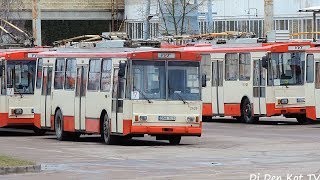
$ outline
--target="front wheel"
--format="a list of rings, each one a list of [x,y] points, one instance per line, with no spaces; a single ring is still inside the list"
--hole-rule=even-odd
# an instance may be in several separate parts
[[[252,106],[249,100],[250,99],[245,99],[241,106],[241,118],[242,122],[249,124],[251,124],[256,123],[259,119],[258,117],[254,117],[253,114],[252,110]]]
[[[172,145],[176,145],[180,144],[181,138],[181,136],[174,136],[169,138],[169,143]]]
[[[104,140],[105,144],[109,145],[117,143],[116,142],[116,137],[113,135],[111,135],[111,125],[110,120],[107,115],[108,114],[105,114],[102,121],[101,136],[102,139]]]

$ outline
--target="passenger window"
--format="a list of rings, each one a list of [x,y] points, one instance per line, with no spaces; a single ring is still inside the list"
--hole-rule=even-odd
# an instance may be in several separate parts
[[[236,53],[232,53],[234,54],[226,54],[225,57],[225,77],[226,81],[236,81],[238,78],[238,54]]]
[[[101,91],[103,91],[110,92],[111,86],[111,74],[112,64],[112,60],[108,59],[103,59],[102,63],[102,67],[101,82]]]
[[[312,54],[308,54],[307,57],[307,61],[306,65],[307,63],[306,67],[307,65],[306,70],[306,79],[307,83],[313,83],[314,81],[314,55]]]
[[[66,73],[65,77],[66,75],[65,84],[65,89],[69,89],[73,90],[75,88],[76,72],[76,59],[67,59],[66,62]]]
[[[92,59],[89,64],[89,77],[88,86],[88,90],[93,90],[98,91],[100,88],[100,83],[101,67],[101,60],[97,59],[94,60]]]
[[[39,58],[41,59],[38,59],[37,66],[37,77],[36,84],[36,88],[39,89],[41,88],[42,74],[43,63],[43,59]]]
[[[318,61],[316,64],[316,80],[315,85],[316,89],[320,89],[320,64]]]
[[[248,81],[250,80],[251,64],[250,65],[251,59],[251,55],[248,53],[241,53],[239,56],[239,80],[244,81]]]
[[[54,84],[54,88],[57,89],[63,89],[65,74],[65,60],[63,59],[57,59],[55,65],[55,71]]]

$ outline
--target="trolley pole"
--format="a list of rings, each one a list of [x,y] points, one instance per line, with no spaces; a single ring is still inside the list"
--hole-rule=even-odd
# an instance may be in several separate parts
[[[266,36],[267,32],[269,32],[273,30],[274,30],[274,11],[273,0],[264,0],[264,33]]]
[[[40,0],[32,0],[32,23],[33,33],[33,37],[35,41],[35,45],[37,46],[41,46],[42,44],[41,39],[41,15],[40,4]]]

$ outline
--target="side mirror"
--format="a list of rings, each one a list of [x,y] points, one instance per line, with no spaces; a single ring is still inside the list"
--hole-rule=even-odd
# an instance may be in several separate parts
[[[266,69],[268,68],[268,57],[267,56],[263,56],[262,59],[262,67]]]
[[[127,63],[125,62],[120,62],[119,65],[118,77],[123,78],[125,75],[126,67]]]
[[[4,76],[3,75],[4,65],[0,65],[0,77]]]
[[[202,87],[206,87],[207,86],[206,81],[206,74],[202,74]]]

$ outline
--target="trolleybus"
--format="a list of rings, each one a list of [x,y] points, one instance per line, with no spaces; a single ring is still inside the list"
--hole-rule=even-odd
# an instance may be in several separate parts
[[[35,87],[36,65],[36,59],[35,55],[40,52],[46,49],[19,49],[17,50],[6,50],[1,53],[0,62],[0,84],[1,88],[0,101],[0,127],[14,127],[21,126],[25,127],[28,126],[32,127],[36,134],[41,135],[45,133],[45,130],[42,130],[40,124],[40,115],[35,111],[38,104],[35,98],[34,93]]]
[[[312,120],[319,120],[320,118],[320,104],[319,106],[320,98],[320,47],[315,47],[307,50],[306,51],[306,74],[305,92],[306,96],[305,98],[306,106],[306,117]]]
[[[148,135],[156,136],[157,140],[168,140],[172,144],[179,144],[182,136],[201,136],[202,126],[202,115],[200,61],[200,55],[193,53],[186,53],[176,50],[150,50],[126,52],[122,49],[112,49],[112,50],[84,52],[66,51],[46,52],[38,54],[37,77],[35,92],[40,99],[40,105],[41,127],[54,129],[58,140],[77,138],[82,134],[100,134],[106,144],[116,143],[120,137],[128,137]]]
[[[214,116],[232,116],[246,123],[253,123],[258,121],[259,117],[283,115],[287,117],[296,117],[299,123],[307,123],[306,113],[304,79],[305,59],[305,50],[310,48],[311,44],[306,42],[296,43],[286,43],[254,47],[221,48],[203,47],[184,47],[185,52],[199,52],[202,56],[202,66],[206,81],[206,87],[202,87],[203,101],[203,116],[210,119]]]

